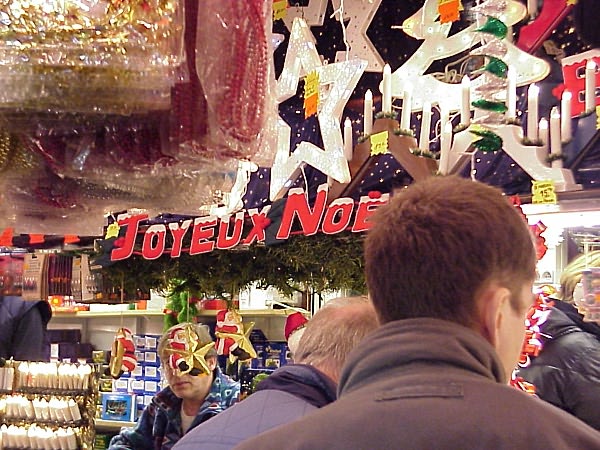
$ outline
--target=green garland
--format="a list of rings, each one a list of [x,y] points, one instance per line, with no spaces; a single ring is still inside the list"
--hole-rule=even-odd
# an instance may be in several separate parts
[[[186,253],[177,258],[172,258],[166,254],[155,260],[147,260],[139,256],[133,256],[104,269],[105,275],[112,281],[123,280],[126,291],[130,289],[157,290],[163,292],[173,292],[173,280],[180,280],[178,291],[184,290],[199,298],[203,296],[230,299],[240,290],[256,282],[263,288],[271,286],[288,296],[307,289],[317,292],[346,289],[361,293],[366,293],[362,245],[364,234],[345,232],[333,235],[319,234],[311,236],[297,235],[291,237],[283,244],[270,246],[256,245],[230,250],[219,250],[192,256]]]

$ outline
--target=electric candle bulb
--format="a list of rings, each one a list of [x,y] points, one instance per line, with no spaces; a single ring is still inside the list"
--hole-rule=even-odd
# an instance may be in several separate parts
[[[586,64],[585,73],[585,112],[589,113],[595,109],[596,103],[595,86],[595,79],[596,65],[594,60],[588,60]]]
[[[350,119],[346,118],[344,122],[344,154],[348,162],[352,159],[353,153],[352,127]]]
[[[553,107],[551,111],[550,118],[550,144],[551,154],[555,155],[559,155],[562,149],[560,131],[560,120],[561,122],[560,114],[557,107]],[[562,167],[562,161],[560,159],[552,161],[552,167]]]
[[[508,119],[516,119],[516,81],[517,75],[513,66],[509,66],[507,76],[507,95],[506,100],[507,112],[506,114]]]
[[[429,139],[431,124],[431,103],[426,101],[423,106],[420,135],[419,143],[419,148],[424,151],[429,150]]]
[[[363,131],[365,135],[369,135],[372,133],[373,115],[373,99],[371,90],[367,90],[365,94],[364,103],[363,126],[364,126]]]
[[[561,100],[561,109],[560,113],[561,117],[561,138],[563,142],[568,142],[572,139],[571,116],[571,105],[572,95],[570,91],[565,90],[562,95]]]
[[[400,129],[403,130],[411,130],[412,101],[412,97],[411,88],[407,86],[403,94],[403,98],[401,118]]]
[[[471,120],[470,113],[471,106],[470,103],[470,89],[471,85],[470,78],[465,75],[461,81],[462,100],[461,107],[461,124],[468,126]]]
[[[538,105],[539,87],[534,83],[529,86],[528,93],[527,120],[527,136],[529,140],[534,141],[538,141]]]
[[[391,76],[391,68],[388,63],[384,66],[382,88],[383,88],[382,97],[382,113],[391,113],[392,109],[391,84],[392,81]]]

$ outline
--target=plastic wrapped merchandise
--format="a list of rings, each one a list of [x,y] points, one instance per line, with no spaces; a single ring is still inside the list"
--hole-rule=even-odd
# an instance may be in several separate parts
[[[178,0],[1,0],[0,5],[0,77],[3,87],[0,97],[0,105],[5,109],[27,111],[57,111],[128,114],[136,112],[169,108],[170,91],[184,58],[183,45],[183,8]]]

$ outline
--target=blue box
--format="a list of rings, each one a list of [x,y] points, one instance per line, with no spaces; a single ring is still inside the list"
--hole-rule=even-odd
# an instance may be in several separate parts
[[[102,411],[101,418],[105,420],[122,421],[126,422],[134,420],[136,407],[135,395],[131,394],[118,393],[102,393]]]

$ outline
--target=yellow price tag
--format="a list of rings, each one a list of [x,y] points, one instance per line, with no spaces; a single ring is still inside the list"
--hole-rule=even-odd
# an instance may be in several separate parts
[[[304,90],[304,99],[305,119],[311,116],[317,114],[319,102],[319,75],[315,70],[306,75],[305,79]]]
[[[596,129],[599,130],[600,128],[600,105],[599,105],[597,106],[596,107],[596,115],[597,119],[596,124]]]
[[[532,183],[532,203],[537,204],[557,204],[557,196],[555,190],[554,181],[545,180],[535,181],[535,179]]]
[[[273,21],[279,20],[285,18],[287,14],[287,10],[288,6],[287,0],[274,0],[273,5]]]
[[[370,140],[371,148],[370,155],[373,156],[388,153],[388,142],[389,138],[388,131],[383,131],[376,134],[371,135]]]
[[[567,6],[572,5],[576,5],[578,0],[567,0],[567,3],[566,1]]]
[[[118,224],[119,223],[114,222],[109,225],[108,225],[105,237],[105,239],[109,239],[114,237],[118,237],[120,228]]]

